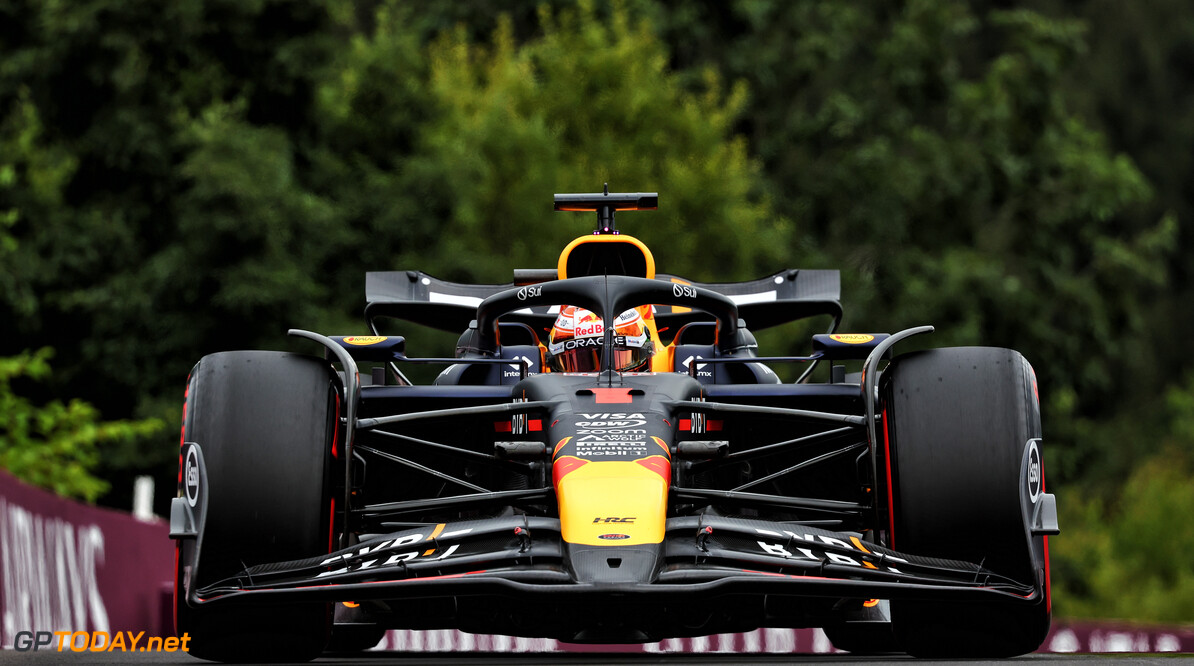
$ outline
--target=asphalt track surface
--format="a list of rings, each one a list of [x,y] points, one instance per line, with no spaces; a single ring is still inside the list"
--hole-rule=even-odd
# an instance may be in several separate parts
[[[566,666],[675,664],[720,666],[761,664],[770,665],[794,664],[863,664],[958,663],[957,660],[916,660],[903,656],[882,657],[835,654],[824,655],[808,654],[779,655],[773,654],[736,654],[552,653],[406,653],[381,651],[339,655],[326,655],[310,664],[366,664],[370,666],[480,666],[485,665],[508,666]],[[0,650],[0,664],[176,664],[193,666],[209,663],[180,652],[125,653],[19,652]],[[1092,654],[1082,655],[1033,654],[1009,660],[971,660],[963,663],[976,665],[989,664],[1028,663],[1054,665],[1080,663],[1093,663],[1122,665],[1194,663],[1194,654]]]

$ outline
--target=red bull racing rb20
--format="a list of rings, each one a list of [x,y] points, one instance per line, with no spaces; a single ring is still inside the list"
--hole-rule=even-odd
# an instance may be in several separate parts
[[[553,269],[516,270],[510,284],[476,285],[446,282],[417,271],[367,273],[366,335],[332,336],[292,329],[314,354],[238,350],[206,356],[194,367],[187,384],[177,497],[171,508],[171,536],[177,541],[176,625],[191,638],[191,654],[216,661],[307,660],[331,650],[371,648],[388,629],[452,629],[583,643],[627,643],[778,627],[821,627],[836,647],[858,653],[903,652],[918,656],[997,657],[1033,652],[1047,636],[1051,611],[1047,538],[1058,532],[1055,497],[1045,492],[1038,388],[1032,367],[1016,350],[970,347],[896,353],[900,341],[933,331],[928,325],[893,333],[841,333],[838,271],[789,269],[749,283],[702,283],[657,272],[651,250],[613,224],[616,211],[655,209],[655,193],[556,194],[556,210],[597,212],[597,230],[568,244]],[[827,333],[812,336],[805,356],[763,356],[751,332],[815,316],[833,320]],[[459,336],[454,357],[408,356],[404,337],[379,333],[392,320],[413,322]],[[409,381],[409,365],[439,363],[444,370],[429,384]],[[796,382],[782,382],[775,368],[795,366]]]

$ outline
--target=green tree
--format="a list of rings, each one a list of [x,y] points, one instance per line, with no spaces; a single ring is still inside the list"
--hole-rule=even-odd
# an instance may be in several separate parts
[[[289,325],[315,326],[325,307],[312,303],[328,258],[340,248],[326,227],[326,207],[298,183],[299,137],[311,132],[314,82],[338,38],[323,2],[188,0],[160,7],[103,0],[61,3],[25,1],[0,4],[0,148],[0,205],[20,250],[5,257],[0,285],[0,334],[8,353],[45,345],[59,350],[56,370],[40,391],[85,399],[106,414],[178,420],[182,382],[197,357],[217,349],[279,345]],[[165,437],[155,442],[128,439],[111,443],[101,461],[100,473],[115,481],[113,502],[122,505],[132,475],[156,468],[160,487],[169,487],[176,445]]]
[[[64,187],[76,170],[77,159],[62,147],[46,142],[44,126],[28,87],[21,86],[5,103],[0,97],[0,258],[5,268],[0,274],[0,300],[8,317],[1,318],[0,331],[7,338],[13,331],[13,323],[22,320],[36,322],[40,304],[36,288],[23,274],[39,258],[27,252],[18,252],[19,244],[15,235],[35,221],[45,223],[63,208]]]
[[[1194,612],[1194,564],[1188,554],[1194,543],[1194,533],[1173,519],[1194,512],[1194,488],[1188,483],[1194,468],[1191,440],[1183,438],[1137,465],[1120,490],[1107,499],[1105,490],[1070,486],[1061,504],[1062,535],[1050,541],[1057,613],[1073,617],[1128,618],[1135,620],[1174,623],[1187,622]]]
[[[0,67],[0,118],[8,119],[2,140],[23,145],[0,171],[0,205],[21,251],[6,256],[0,331],[15,351],[38,343],[60,349],[59,368],[47,390],[86,398],[105,412],[178,420],[180,382],[200,355],[223,348],[304,347],[285,338],[286,327],[355,331],[365,270],[419,267],[454,279],[507,280],[512,266],[550,266],[564,241],[588,229],[592,220],[550,213],[551,191],[599,189],[600,184],[663,192],[661,214],[624,215],[623,228],[654,244],[665,269],[708,277],[752,274],[757,263],[779,262],[786,223],[772,220],[744,142],[732,138],[733,119],[747,101],[742,87],[726,89],[710,70],[693,93],[667,68],[668,54],[649,29],[620,10],[601,16],[590,6],[543,16],[542,33],[516,44],[508,21],[481,43],[461,31],[427,42],[434,25],[417,20],[402,3],[381,3],[368,15],[339,4],[194,0],[159,9],[105,0],[76,3],[22,3],[0,9],[16,28],[0,32],[0,46],[10,55]],[[163,441],[150,445],[129,440],[105,454],[103,473],[115,479],[152,465],[165,485],[176,452]]]
[[[373,244],[393,250],[383,262],[396,267],[429,267],[456,279],[508,280],[510,267],[551,266],[564,243],[591,227],[592,220],[552,213],[549,195],[558,191],[598,191],[604,181],[614,189],[658,190],[662,195],[659,213],[624,214],[620,228],[649,242],[666,270],[713,278],[712,266],[718,266],[722,276],[751,276],[759,265],[780,263],[788,224],[774,218],[757,185],[757,165],[747,155],[745,143],[733,137],[732,127],[747,98],[741,85],[727,90],[710,69],[696,92],[687,91],[667,66],[667,52],[645,23],[632,22],[627,12],[616,8],[606,20],[584,2],[575,10],[540,12],[540,35],[516,44],[510,20],[501,19],[492,39],[479,44],[462,28],[437,38],[421,59],[411,44],[407,13],[388,5],[380,12],[370,42],[355,42],[346,68],[319,97],[328,103],[328,117],[348,127],[333,125],[332,136],[366,136],[343,161],[350,164],[351,182],[381,183],[408,196],[382,195],[379,200],[397,205],[370,220]],[[378,155],[377,133],[412,151],[395,164],[394,153]],[[413,97],[427,104],[413,113],[402,101]],[[374,118],[353,113],[364,105],[382,111]],[[426,72],[425,89],[411,83],[412,73]],[[394,61],[379,61],[374,54],[393,54]],[[414,122],[419,131],[411,137],[404,133]],[[385,228],[376,228],[378,216],[387,221]]]
[[[13,386],[14,380],[44,380],[50,373],[49,359],[53,354],[47,347],[35,352],[0,359],[0,467],[22,480],[64,496],[93,502],[109,488],[109,482],[95,475],[106,447],[124,442],[148,439],[162,432],[164,424],[159,420],[121,421],[101,421],[98,410],[82,400],[60,401],[54,400],[39,406],[18,394]]]
[[[96,475],[104,454],[114,447],[148,440],[164,430],[161,420],[121,421],[101,421],[98,410],[83,400],[53,400],[37,405],[13,386],[47,381],[51,374],[51,348],[44,347],[35,352],[24,352],[12,357],[0,357],[0,467],[21,479],[61,495],[93,502],[109,488],[109,482]],[[0,207],[0,263],[8,267],[27,258],[10,230],[27,216],[37,217],[61,204],[62,185],[73,173],[75,161],[59,149],[43,146],[43,127],[27,90],[21,90],[0,122],[0,194],[8,207]],[[37,309],[37,300],[27,285],[18,284],[10,270],[0,273],[0,292],[17,313],[28,316]]]
[[[1138,340],[1152,311],[1147,303],[1163,294],[1179,225],[1174,217],[1142,218],[1134,214],[1152,195],[1151,187],[1129,157],[1111,151],[1105,138],[1078,115],[1065,80],[1085,50],[1083,24],[1026,10],[1002,11],[966,3],[913,0],[906,3],[736,2],[682,9],[669,2],[664,33],[684,65],[716,64],[729,75],[748,81],[754,99],[741,125],[764,164],[763,173],[778,210],[790,215],[815,250],[807,259],[842,267],[849,327],[890,330],[932,322],[939,330],[916,345],[989,344],[1023,349],[1040,377],[1056,478],[1075,478],[1098,463],[1107,448],[1123,445],[1105,438],[1079,442],[1080,424],[1125,407],[1118,387],[1129,381],[1160,384],[1165,377],[1150,370],[1152,355]],[[1130,366],[1112,360],[1132,357]]]
[[[18,208],[22,213],[11,229],[22,250],[6,264],[4,301],[0,303],[0,335],[20,347],[46,344],[59,350],[59,371],[54,379],[108,411],[127,413],[146,409],[140,398],[176,385],[199,353],[229,343],[256,344],[261,329],[285,330],[271,312],[247,325],[237,315],[245,311],[245,281],[257,281],[255,298],[271,301],[290,291],[292,275],[266,281],[250,270],[228,270],[226,264],[255,250],[227,248],[219,266],[198,265],[211,256],[202,243],[236,243],[240,238],[216,232],[195,246],[194,219],[242,205],[229,189],[209,182],[240,175],[240,193],[260,189],[256,205],[239,212],[241,229],[285,246],[273,233],[259,231],[284,214],[318,226],[318,211],[308,217],[301,188],[286,189],[293,137],[311,129],[313,80],[332,45],[331,21],[322,2],[191,0],[158,7],[104,0],[74,3],[5,2],[0,47],[7,55],[0,67],[0,117],[23,119],[31,150],[18,154],[13,173],[18,186],[0,193],[0,209]],[[212,151],[259,159],[265,166],[247,167],[238,174],[195,170]],[[220,280],[217,306],[241,298],[240,311],[217,310],[211,321],[187,315],[208,305],[212,278]],[[261,198],[276,197],[275,216],[262,218]],[[260,131],[237,132],[235,118]],[[211,136],[227,128],[230,136]]]
[[[358,32],[338,57],[319,92],[322,141],[310,154],[312,187],[324,198],[337,203],[343,226],[355,232],[356,266],[370,270],[418,268],[451,280],[506,282],[513,267],[552,267],[565,243],[593,228],[591,216],[553,213],[549,197],[555,191],[599,191],[604,181],[612,188],[662,192],[659,212],[621,214],[618,228],[649,243],[661,269],[700,278],[753,277],[759,266],[782,264],[788,223],[774,217],[758,185],[758,167],[731,129],[746,100],[742,87],[727,89],[711,70],[695,90],[667,67],[667,51],[648,27],[617,5],[604,15],[588,4],[555,12],[542,7],[537,30],[522,42],[515,40],[513,22],[503,15],[490,36],[479,38],[462,26],[426,41],[428,17],[403,3],[383,3],[363,34]],[[407,335],[410,349],[426,353],[450,353],[451,340],[405,325],[391,330]],[[333,276],[344,294],[360,294],[360,274]]]

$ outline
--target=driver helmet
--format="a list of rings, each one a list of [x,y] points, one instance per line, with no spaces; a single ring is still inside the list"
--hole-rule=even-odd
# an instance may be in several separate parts
[[[573,306],[563,306],[551,332],[547,352],[547,360],[552,371],[559,372],[598,372],[601,368],[601,354],[605,331],[602,318],[588,310]],[[639,312],[632,308],[620,314],[614,321],[612,360],[612,369],[621,372],[638,372],[647,371],[654,349],[650,334]]]

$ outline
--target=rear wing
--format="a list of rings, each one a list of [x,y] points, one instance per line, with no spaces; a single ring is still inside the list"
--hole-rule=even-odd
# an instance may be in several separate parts
[[[476,307],[487,297],[523,284],[524,280],[503,284],[469,284],[444,281],[419,271],[367,272],[365,317],[373,331],[377,332],[375,320],[381,317],[395,318],[453,333],[464,331],[476,316]],[[676,284],[702,287],[725,295],[738,305],[739,315],[750,329],[759,330],[817,315],[831,315],[837,323],[842,315],[839,271],[788,269],[773,275],[752,281],[730,283],[702,283],[671,275],[657,274],[656,279]],[[550,328],[558,313],[558,306],[524,308],[506,315],[501,320],[526,323],[539,330]],[[692,321],[710,320],[708,316],[685,308],[664,305],[656,307],[657,324],[661,327],[677,327]],[[553,278],[554,271],[536,271],[539,278]]]

